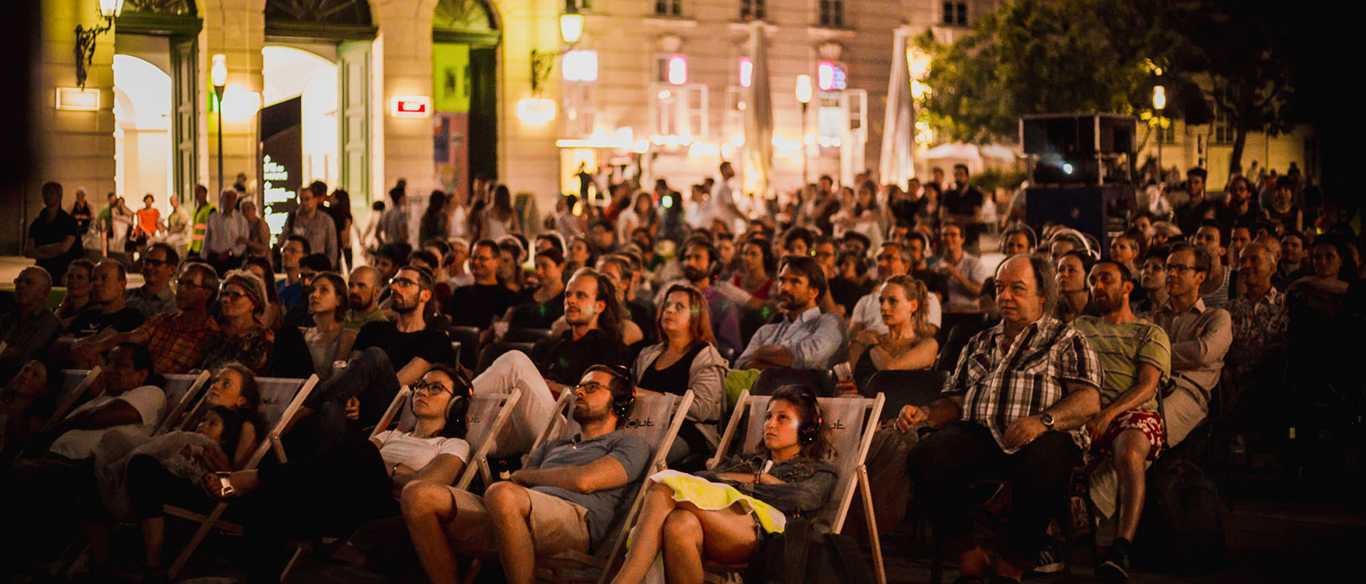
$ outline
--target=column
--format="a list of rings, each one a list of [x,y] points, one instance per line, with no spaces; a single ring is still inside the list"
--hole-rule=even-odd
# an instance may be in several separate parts
[[[212,91],[210,70],[213,54],[225,54],[228,72],[226,94],[230,96],[223,113],[223,188],[230,188],[237,174],[244,173],[260,188],[259,165],[259,133],[258,114],[264,85],[262,76],[264,36],[264,0],[202,0],[204,26],[199,37],[199,81],[206,103],[210,103]],[[204,106],[201,110],[201,165],[199,174],[210,191],[210,200],[216,203],[218,192],[218,134],[219,114]]]
[[[502,17],[503,38],[500,48],[499,123],[499,181],[507,184],[514,195],[521,192],[530,192],[536,196],[541,214],[554,209],[554,201],[559,189],[559,152],[555,144],[563,110],[557,112],[557,120],[544,124],[527,124],[517,118],[517,104],[520,99],[532,97],[530,59],[531,49],[553,52],[562,49],[558,18],[564,1],[548,0],[502,0],[496,3]],[[562,108],[560,65],[558,59],[549,78],[541,87],[541,96],[553,99]]]
[[[437,0],[372,0],[372,19],[380,30],[375,45],[372,73],[375,99],[373,103],[375,140],[372,144],[374,182],[372,188],[376,201],[384,197],[397,179],[407,178],[409,200],[425,201],[427,192],[440,186],[436,183],[431,118],[401,118],[390,115],[391,99],[395,96],[411,96],[432,97],[432,20]],[[409,205],[416,209],[426,208],[424,203],[413,202]]]

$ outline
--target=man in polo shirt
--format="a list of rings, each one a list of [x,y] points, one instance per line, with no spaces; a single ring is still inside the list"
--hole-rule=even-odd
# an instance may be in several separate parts
[[[779,306],[786,313],[780,322],[762,326],[756,332],[744,352],[736,361],[736,369],[762,369],[784,367],[803,369],[823,368],[829,366],[846,341],[842,319],[833,313],[821,313],[817,303],[828,291],[823,269],[811,257],[789,256],[784,259],[779,276]]]
[[[907,406],[898,414],[897,427],[904,432],[923,420],[941,428],[912,449],[908,463],[917,498],[925,503],[937,541],[949,555],[958,557],[962,575],[983,578],[992,561],[973,536],[973,502],[966,489],[968,481],[985,474],[1006,478],[1013,486],[1013,500],[1005,550],[994,566],[997,577],[1016,581],[1034,565],[1049,521],[1063,509],[1071,470],[1080,461],[1086,437],[1070,432],[1082,428],[1098,411],[1102,375],[1097,355],[1083,335],[1051,316],[1058,294],[1049,260],[1023,254],[1008,259],[999,266],[994,287],[1003,322],[974,336],[964,349],[939,401],[927,408]]]
[[[180,258],[172,246],[166,243],[154,243],[149,247],[142,260],[141,273],[144,279],[144,286],[126,291],[124,295],[126,305],[138,311],[148,318],[156,315],[176,311],[177,303],[172,278],[178,273]]]
[[[1085,425],[1093,453],[1102,462],[1090,475],[1092,499],[1106,517],[1113,515],[1117,506],[1120,513],[1115,540],[1096,572],[1108,582],[1127,582],[1130,567],[1129,550],[1136,533],[1145,498],[1145,473],[1147,461],[1155,460],[1161,451],[1165,426],[1158,410],[1158,388],[1170,373],[1170,344],[1164,331],[1153,323],[1137,318],[1130,309],[1129,294],[1134,287],[1133,276],[1125,266],[1112,260],[1101,260],[1090,270],[1088,284],[1100,317],[1079,316],[1071,324],[1087,338],[1098,354],[1104,374],[1100,394],[1101,411]]]
[[[547,442],[532,452],[523,468],[512,474],[511,480],[492,484],[483,497],[447,485],[424,481],[410,482],[402,492],[401,505],[411,538],[426,574],[432,584],[454,584],[461,581],[455,555],[501,559],[507,581],[513,584],[533,584],[536,558],[568,551],[587,553],[603,542],[614,516],[644,472],[651,453],[644,439],[618,431],[628,417],[635,387],[625,374],[603,365],[590,366],[574,389],[577,399],[572,416],[582,429],[572,439]]]
[[[1228,312],[1220,308],[1207,308],[1200,296],[1201,287],[1210,273],[1215,259],[1206,248],[1187,244],[1178,244],[1170,253],[1165,264],[1168,302],[1146,316],[1163,328],[1171,341],[1171,365],[1175,391],[1162,398],[1169,445],[1176,446],[1207,416],[1211,391],[1220,379],[1225,356],[1233,342],[1232,321]]]

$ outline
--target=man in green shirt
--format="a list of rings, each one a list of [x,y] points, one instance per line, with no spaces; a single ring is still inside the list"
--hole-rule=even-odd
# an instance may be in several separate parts
[[[1098,355],[1103,372],[1100,412],[1083,428],[1091,442],[1090,455],[1103,459],[1092,475],[1092,494],[1098,508],[1107,516],[1113,513],[1117,502],[1120,513],[1116,538],[1096,573],[1109,582],[1123,583],[1128,579],[1130,545],[1135,535],[1144,503],[1146,463],[1157,457],[1164,443],[1165,425],[1158,408],[1158,388],[1170,375],[1170,342],[1164,330],[1151,322],[1137,318],[1130,309],[1129,296],[1134,286],[1133,275],[1126,267],[1112,260],[1101,260],[1091,269],[1087,280],[1100,317],[1082,316],[1072,321],[1072,326],[1087,338]],[[1116,475],[1118,492],[1115,497]]]

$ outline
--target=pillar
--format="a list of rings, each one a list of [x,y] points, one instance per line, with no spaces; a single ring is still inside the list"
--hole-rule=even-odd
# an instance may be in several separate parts
[[[554,99],[559,109],[556,120],[545,124],[527,124],[518,119],[516,110],[519,99],[531,97],[530,50],[555,52],[562,48],[558,18],[564,2],[553,0],[501,0],[495,3],[502,16],[503,39],[500,48],[499,95],[499,181],[508,185],[513,194],[528,192],[536,196],[541,213],[554,208],[554,201],[559,189],[560,152],[555,145],[562,117],[560,64],[557,60],[549,79],[541,88],[542,96]]]
[[[399,178],[407,178],[409,200],[424,200],[429,191],[439,187],[435,175],[431,118],[396,118],[390,114],[390,99],[395,96],[433,96],[432,79],[432,20],[437,0],[371,0],[372,19],[380,31],[376,41],[372,71],[374,87],[381,88],[374,95],[373,106],[376,111],[374,133],[376,139],[372,145],[375,179],[372,190],[377,200],[383,197]]]
[[[217,137],[219,115],[207,106],[211,103],[213,90],[210,77],[212,54],[226,55],[228,92],[240,91],[256,95],[258,110],[264,85],[263,79],[264,13],[265,0],[200,0],[204,25],[199,37],[199,82],[205,107],[201,108],[200,129],[201,158],[199,175],[211,193],[211,202],[217,200],[219,146]],[[231,111],[223,119],[223,186],[230,189],[237,174],[243,172],[260,187],[258,162],[259,136],[258,112],[235,117]]]

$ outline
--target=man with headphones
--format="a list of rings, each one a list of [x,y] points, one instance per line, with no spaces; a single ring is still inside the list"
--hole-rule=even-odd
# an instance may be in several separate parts
[[[629,492],[629,486],[642,478],[651,453],[645,439],[618,430],[625,426],[635,399],[634,383],[625,367],[594,365],[588,368],[574,389],[577,399],[572,413],[581,430],[569,439],[546,442],[532,452],[523,468],[513,473],[510,480],[491,484],[483,497],[447,485],[421,481],[409,484],[402,492],[401,502],[405,521],[423,568],[432,584],[454,584],[461,581],[456,555],[501,560],[507,581],[514,584],[533,584],[536,558],[568,551],[587,553],[602,542]]]
[[[738,322],[738,312],[735,304],[713,285],[721,268],[718,250],[704,238],[693,236],[684,243],[681,265],[684,278],[670,282],[660,287],[654,301],[654,306],[662,306],[668,290],[674,285],[689,285],[699,290],[707,301],[714,335],[721,350],[729,349],[737,353],[744,349]]]

